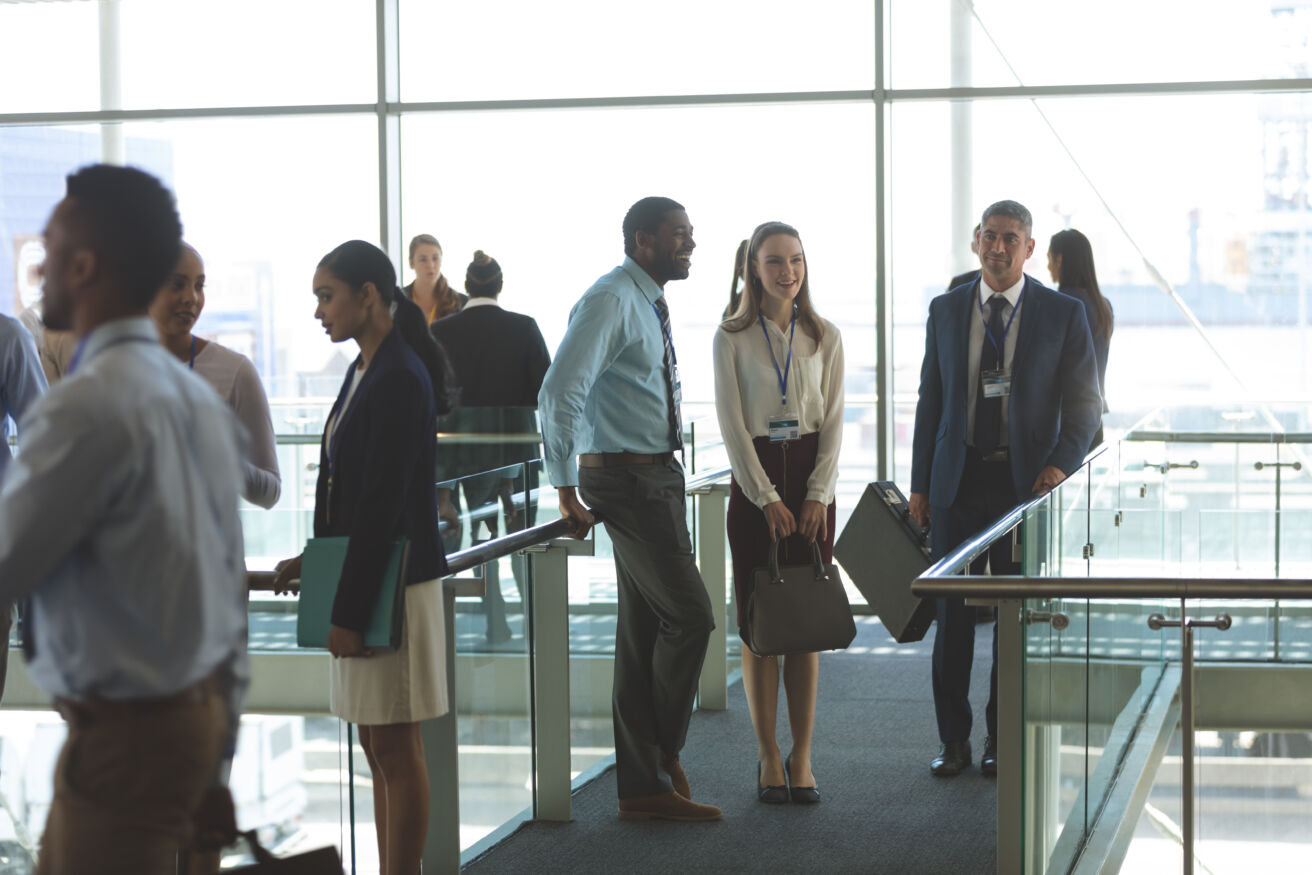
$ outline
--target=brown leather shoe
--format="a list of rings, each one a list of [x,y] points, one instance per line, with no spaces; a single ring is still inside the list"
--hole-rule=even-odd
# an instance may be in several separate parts
[[[662,753],[660,757],[660,768],[669,776],[674,791],[686,799],[691,799],[690,784],[677,755],[670,755]]]
[[[619,818],[626,820],[648,820],[653,819],[689,822],[714,821],[722,817],[722,811],[714,806],[696,803],[685,798],[673,791],[661,794],[619,800]]]

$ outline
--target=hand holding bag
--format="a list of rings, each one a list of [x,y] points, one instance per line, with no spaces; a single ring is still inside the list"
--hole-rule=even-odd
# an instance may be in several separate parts
[[[771,544],[767,566],[753,571],[753,590],[746,607],[747,624],[745,639],[753,653],[761,657],[798,653],[845,649],[855,637],[856,628],[844,588],[835,565],[825,565],[818,544],[812,543],[812,562],[804,565],[780,566],[778,560],[778,541]]]

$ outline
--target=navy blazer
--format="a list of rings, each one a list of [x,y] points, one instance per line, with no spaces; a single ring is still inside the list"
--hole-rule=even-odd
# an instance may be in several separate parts
[[[1008,400],[1010,457],[1016,502],[1029,498],[1034,481],[1045,466],[1054,465],[1069,475],[1082,463],[1101,420],[1101,395],[1090,330],[1082,302],[1052,290],[1026,275],[1016,345],[1012,367],[1012,390]],[[978,317],[978,280],[934,298],[930,305],[925,352],[914,428],[911,491],[928,495],[931,506],[948,507],[955,502],[965,464],[967,447],[967,393],[976,389],[968,384],[968,353],[970,320]]]
[[[436,450],[436,406],[430,376],[421,361],[394,327],[377,350],[337,428],[330,447],[326,437],[321,446],[314,521],[314,536],[350,536],[349,544],[332,611],[332,624],[361,632],[367,625],[394,540],[403,535],[410,539],[408,584],[444,576],[447,567],[437,527],[434,473]],[[338,413],[360,358],[350,368],[331,413]]]

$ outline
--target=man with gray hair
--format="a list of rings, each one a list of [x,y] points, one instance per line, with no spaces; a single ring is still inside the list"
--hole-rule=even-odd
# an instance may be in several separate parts
[[[1081,465],[1101,418],[1101,398],[1090,330],[1082,304],[1023,274],[1023,267],[1035,248],[1030,211],[1016,201],[1005,200],[990,205],[983,213],[978,237],[981,275],[931,301],[913,440],[910,513],[921,526],[931,523],[932,557],[939,560],[1022,501],[1052,489]],[[971,764],[972,711],[968,700],[975,631],[975,611],[959,599],[938,599],[933,660],[933,688],[941,747],[930,768],[935,776],[954,776]],[[993,776],[997,770],[996,662],[996,622],[982,772]],[[992,544],[987,558],[993,574],[1019,574],[1008,537]]]

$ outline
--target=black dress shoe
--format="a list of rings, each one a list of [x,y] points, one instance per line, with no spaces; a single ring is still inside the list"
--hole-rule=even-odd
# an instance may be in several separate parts
[[[985,743],[985,748],[980,761],[981,773],[986,776],[996,776],[997,772],[997,746],[996,739],[992,736],[986,736]]]
[[[820,795],[817,786],[805,787],[791,786],[791,753],[785,760],[785,773],[790,785],[789,794],[793,803],[802,804],[814,804],[820,802]]]
[[[955,776],[971,764],[971,747],[968,741],[961,742],[947,742],[943,743],[938,754],[931,762],[931,771],[934,776],[941,777]]]
[[[789,799],[788,789],[786,785],[761,786],[762,765],[758,760],[758,774],[757,785],[759,801],[768,804],[786,804]]]

